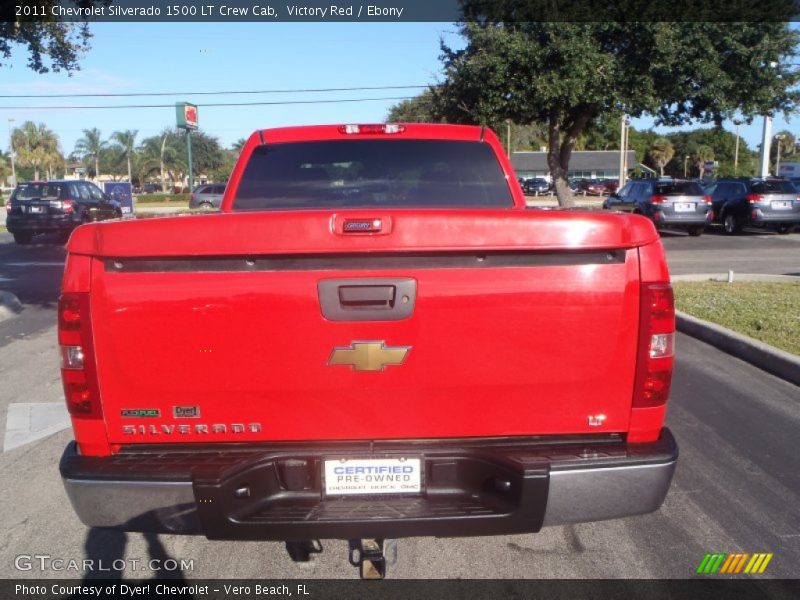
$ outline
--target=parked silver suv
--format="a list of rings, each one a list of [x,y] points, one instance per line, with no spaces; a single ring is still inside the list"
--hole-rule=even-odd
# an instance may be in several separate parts
[[[205,184],[196,187],[190,196],[189,205],[190,210],[196,208],[208,210],[219,209],[223,196],[226,184],[222,183],[218,184]]]

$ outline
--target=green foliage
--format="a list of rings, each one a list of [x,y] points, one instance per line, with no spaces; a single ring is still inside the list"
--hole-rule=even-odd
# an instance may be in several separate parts
[[[11,143],[16,156],[16,164],[21,168],[17,174],[19,181],[30,178],[39,179],[42,173],[52,173],[54,169],[62,166],[65,161],[60,150],[60,144],[58,136],[43,123],[35,123],[31,121],[27,121],[11,132]]]
[[[661,176],[663,177],[665,165],[674,157],[675,152],[674,148],[668,139],[661,137],[654,140],[648,153],[648,155],[653,163],[659,170]]]
[[[756,282],[704,282],[672,282],[675,293],[676,308],[700,318],[708,320],[800,356],[800,284]]]
[[[675,159],[667,166],[666,171],[670,176],[683,177],[683,165],[685,156],[690,156],[689,176],[699,176],[699,167],[696,160],[698,150],[702,145],[711,149],[711,157],[706,160],[716,160],[720,164],[717,174],[727,176],[734,175],[734,164],[736,140],[736,135],[720,127],[714,127],[671,133],[666,136],[671,142],[675,149]],[[740,138],[739,143],[739,164],[738,175],[754,175],[758,167],[758,155],[748,148],[744,140]]]
[[[50,12],[52,8],[63,3],[56,0],[38,0],[34,2],[18,2],[17,4],[36,8],[41,16],[42,11],[45,16],[16,17],[13,11],[13,4],[8,4],[3,8],[4,22],[0,24],[0,67],[9,66],[12,51],[23,49],[28,53],[28,67],[38,73],[66,71],[70,73],[79,69],[79,61],[89,48],[89,41],[92,37],[85,19],[74,22],[61,21]],[[108,6],[112,0],[80,0],[74,4],[84,8]]]
[[[165,129],[161,134],[144,139],[138,149],[137,166],[139,178],[143,181],[157,177],[165,187],[167,177],[174,182],[182,182],[188,173],[188,159],[186,133],[177,129]],[[230,170],[224,171],[230,163],[223,152],[217,139],[199,130],[192,132],[192,158],[194,175],[205,174],[215,178],[224,174],[226,180]]]
[[[429,123],[442,122],[443,120],[436,112],[433,93],[431,90],[425,90],[419,95],[413,98],[404,100],[391,107],[386,118],[386,122],[403,123],[415,122],[422,123]]]
[[[682,125],[695,121],[720,123],[740,112],[748,117],[774,111],[792,112],[799,97],[795,89],[800,76],[789,60],[796,55],[798,34],[785,23],[641,22],[543,22],[503,19],[509,3],[487,3],[481,0],[463,0],[461,9],[473,19],[460,22],[460,31],[466,41],[462,50],[442,46],[445,79],[431,91],[436,114],[452,122],[494,124],[510,119],[517,123],[546,123],[548,127],[548,164],[553,175],[564,183],[572,150],[581,135],[599,115],[625,113],[635,117],[647,114],[655,115],[657,124]],[[560,204],[572,203],[564,187],[556,184]]]

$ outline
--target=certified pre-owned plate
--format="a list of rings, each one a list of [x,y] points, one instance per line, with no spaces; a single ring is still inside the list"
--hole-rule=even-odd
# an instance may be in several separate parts
[[[696,206],[695,203],[676,203],[674,206],[676,212],[690,212],[695,211]]]
[[[419,493],[421,489],[421,458],[392,457],[391,458],[347,459],[329,459],[324,461],[325,489],[326,495],[399,494]]]

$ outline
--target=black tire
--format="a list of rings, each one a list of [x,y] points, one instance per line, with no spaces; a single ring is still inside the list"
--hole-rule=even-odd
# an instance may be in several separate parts
[[[776,230],[778,234],[783,235],[789,234],[792,231],[793,227],[792,225],[784,225],[786,224],[777,226]]]
[[[731,235],[735,235],[741,233],[743,227],[740,219],[736,217],[736,215],[732,213],[728,213],[724,215],[722,220],[723,224],[723,228],[726,234]]]
[[[208,202],[201,202],[198,207],[200,210],[207,211],[214,210],[214,207],[212,203]]]
[[[15,243],[21,245],[25,245],[30,244],[33,236],[33,234],[28,232],[18,232],[13,234],[14,239]]]
[[[689,227],[687,231],[690,236],[697,237],[701,236],[704,232],[705,228],[704,226],[696,226],[694,227]]]

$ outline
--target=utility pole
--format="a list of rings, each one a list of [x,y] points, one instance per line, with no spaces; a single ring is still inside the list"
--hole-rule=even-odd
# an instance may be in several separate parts
[[[684,179],[686,179],[688,175],[688,160],[690,159],[690,155],[685,155],[684,160]]]
[[[16,177],[15,166],[15,154],[13,145],[13,141],[12,128],[11,123],[16,120],[13,118],[8,118],[9,144],[10,157],[11,161],[12,173],[12,185],[15,187],[17,183]]]
[[[738,167],[739,145],[739,127],[743,122],[739,120],[733,120],[736,127],[736,138],[735,147],[734,170],[734,175],[738,175]]]
[[[507,131],[507,155],[510,161],[511,157],[511,119],[506,119]]]

